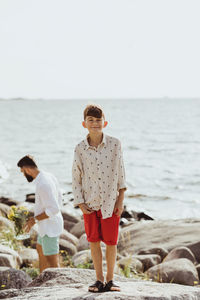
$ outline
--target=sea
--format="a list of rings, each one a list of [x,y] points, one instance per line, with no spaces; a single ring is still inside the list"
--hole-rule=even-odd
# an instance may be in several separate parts
[[[18,160],[25,155],[29,154],[34,156],[39,168],[53,173],[58,179],[64,195],[69,195],[67,199],[72,198],[71,175],[74,147],[80,141],[87,135],[87,130],[82,127],[83,111],[86,105],[90,103],[98,103],[103,107],[108,125],[104,130],[105,134],[116,137],[121,140],[128,188],[125,195],[125,204],[128,210],[143,212],[156,219],[200,218],[200,99],[174,99],[165,97],[161,99],[99,99],[95,101],[91,99],[77,100],[56,100],[0,99],[0,196],[8,197],[24,202],[26,194],[34,192],[35,188],[34,183],[28,183],[17,166]],[[72,214],[74,209],[72,204]]]

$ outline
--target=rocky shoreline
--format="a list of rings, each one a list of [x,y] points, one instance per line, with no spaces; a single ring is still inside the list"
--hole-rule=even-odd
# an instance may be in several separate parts
[[[28,249],[26,242],[22,245],[20,250],[16,251],[1,241],[0,246],[0,299],[43,299],[46,292],[45,299],[157,299],[200,299],[199,279],[200,273],[200,244],[199,237],[200,219],[164,220],[155,220],[141,212],[137,212],[125,210],[121,218],[117,262],[115,270],[116,278],[122,289],[121,293],[107,293],[94,297],[86,291],[88,284],[94,281],[94,270],[80,269],[80,267],[93,268],[89,247],[85,234],[83,220],[81,215],[70,215],[67,204],[62,209],[65,229],[60,239],[60,245],[61,253],[67,253],[71,258],[72,268],[48,269],[34,280],[23,271],[22,267],[30,267],[37,264],[38,256],[35,248],[36,240],[36,234],[33,229],[30,245]],[[19,204],[14,200],[1,197],[0,202],[0,226],[1,232],[8,230],[14,230],[13,225],[6,217],[10,206]],[[33,212],[34,195],[27,195],[26,202],[20,204],[28,207]],[[52,296],[56,287],[60,286],[59,296]],[[32,297],[35,290],[35,298]],[[69,287],[67,280],[70,280]]]

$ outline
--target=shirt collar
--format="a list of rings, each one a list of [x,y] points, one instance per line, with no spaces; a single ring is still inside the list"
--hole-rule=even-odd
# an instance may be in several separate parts
[[[92,148],[93,147],[89,145],[88,141],[89,133],[86,137],[86,139],[84,140],[86,147],[86,149]],[[104,145],[102,144],[106,145],[106,136],[103,132],[103,138],[101,144],[99,144],[98,148],[100,145]]]
[[[42,171],[40,171],[36,177],[34,181],[36,184],[38,183],[41,177],[42,173]]]

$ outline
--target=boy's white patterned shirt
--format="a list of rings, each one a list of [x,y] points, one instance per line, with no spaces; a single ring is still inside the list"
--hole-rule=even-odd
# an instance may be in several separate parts
[[[74,158],[72,170],[72,186],[74,197],[74,207],[82,203],[86,203],[91,208],[96,211],[101,209],[103,219],[111,217],[113,213],[115,203],[120,189],[126,189],[124,165],[120,141],[113,137],[103,134],[103,139],[100,145],[96,148],[88,144],[88,137],[77,145],[74,152]]]

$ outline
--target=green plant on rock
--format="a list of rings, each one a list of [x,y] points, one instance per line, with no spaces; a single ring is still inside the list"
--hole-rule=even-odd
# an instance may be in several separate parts
[[[75,267],[72,261],[72,258],[71,257],[66,250],[60,250],[61,266],[66,267],[74,268]]]
[[[9,247],[14,250],[18,250],[21,249],[22,245],[22,242],[17,240],[16,239],[15,234],[12,229],[8,227],[9,228],[0,230],[0,244],[2,244]]]
[[[39,277],[39,269],[37,268],[31,268],[23,267],[21,270],[23,271],[33,279],[35,279],[38,275]]]
[[[94,269],[94,268],[93,264],[91,260],[85,262],[81,264],[79,264],[78,263],[77,268],[86,269]]]

